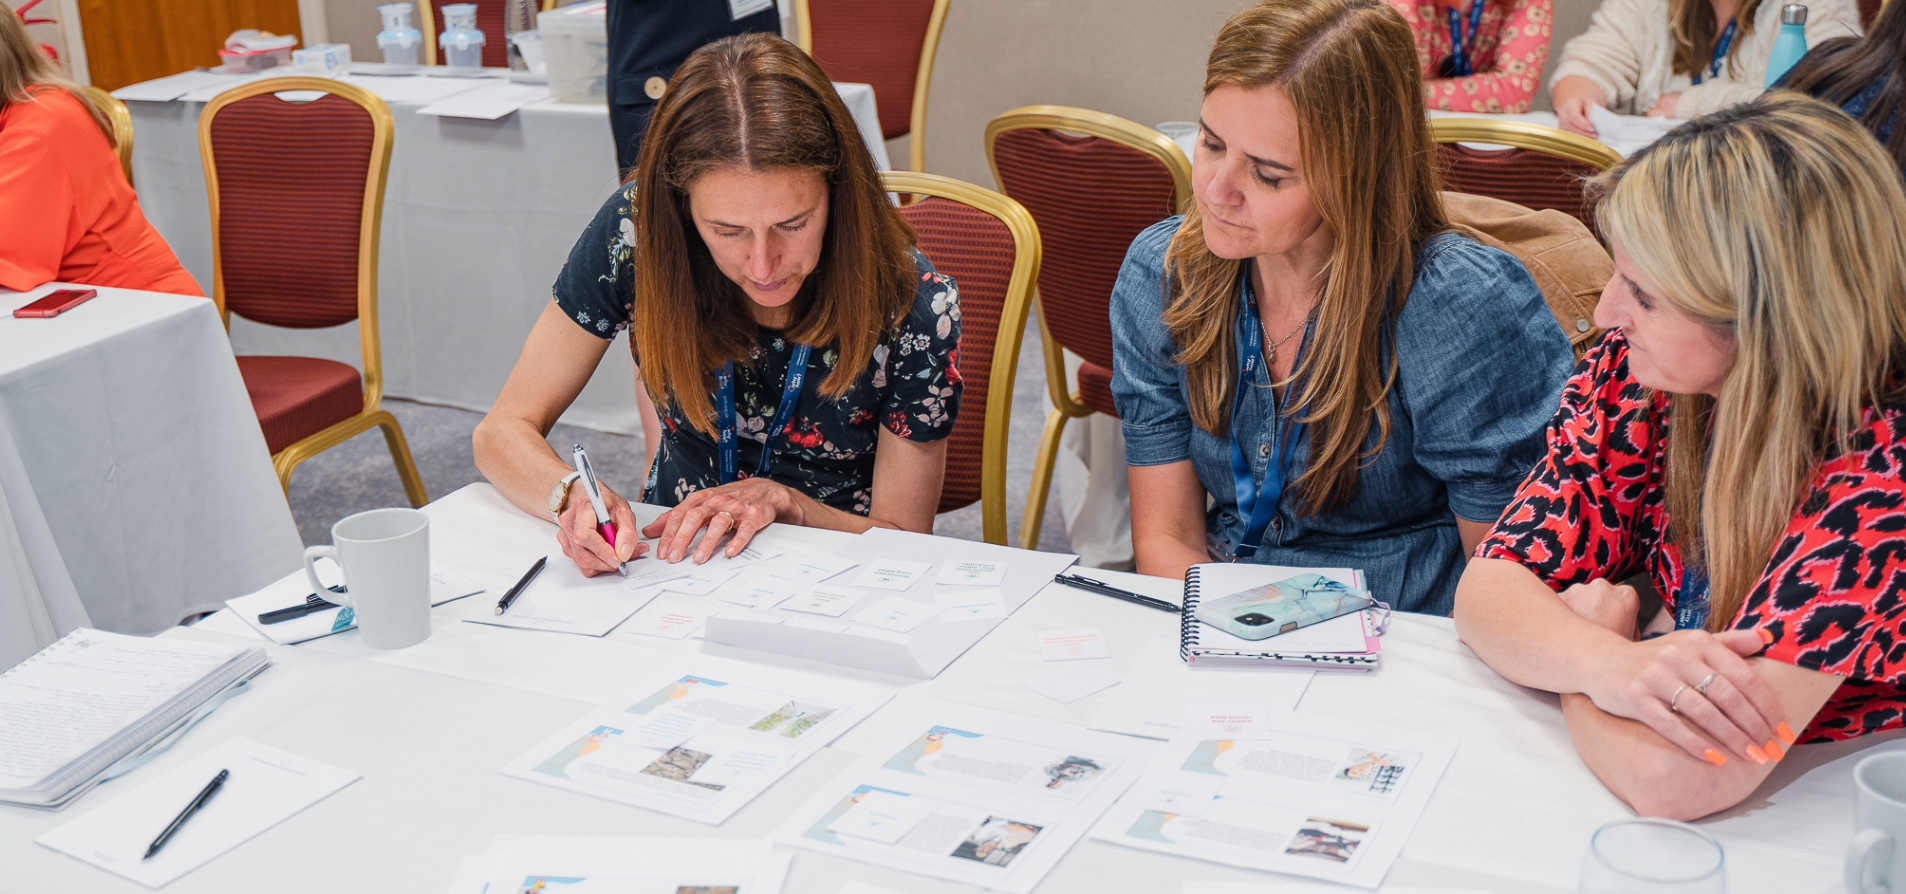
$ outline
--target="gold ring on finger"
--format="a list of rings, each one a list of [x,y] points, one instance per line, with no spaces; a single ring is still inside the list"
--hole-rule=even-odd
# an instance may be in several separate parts
[[[736,520],[732,513],[726,511],[722,511],[718,513],[718,515],[727,518],[729,526],[732,527],[736,525]]]
[[[1685,683],[1677,688],[1670,698],[1669,703],[1670,709],[1672,713],[1679,713],[1676,702],[1681,694],[1690,688]]]
[[[1718,676],[1718,672],[1711,672],[1699,683],[1693,687],[1696,692],[1705,696],[1708,688],[1715,680]]]

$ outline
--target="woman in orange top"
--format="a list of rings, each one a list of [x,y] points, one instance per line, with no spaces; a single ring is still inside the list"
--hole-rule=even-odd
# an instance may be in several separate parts
[[[0,12],[0,287],[21,291],[54,281],[192,295],[204,294],[143,215],[118,160],[105,118],[29,39],[17,14]]]

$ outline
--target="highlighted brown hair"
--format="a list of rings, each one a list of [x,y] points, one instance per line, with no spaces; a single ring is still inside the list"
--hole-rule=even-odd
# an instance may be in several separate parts
[[[19,15],[9,9],[0,12],[0,110],[13,103],[33,101],[32,96],[42,90],[52,88],[64,90],[81,104],[91,115],[111,144],[116,144],[112,127],[104,114],[77,84],[64,77],[53,61],[45,55],[27,33]]]
[[[1226,86],[1282,89],[1297,113],[1303,170],[1322,220],[1336,239],[1322,277],[1314,338],[1293,372],[1299,408],[1311,434],[1310,463],[1296,483],[1304,514],[1327,512],[1350,500],[1362,462],[1381,450],[1390,428],[1387,397],[1397,378],[1397,358],[1382,361],[1382,348],[1410,291],[1416,257],[1427,238],[1446,229],[1412,32],[1385,0],[1267,0],[1236,14],[1222,27],[1209,56],[1204,93]],[[1237,294],[1244,261],[1218,258],[1205,244],[1200,214],[1194,207],[1171,243],[1166,268],[1169,297],[1163,316],[1186,370],[1188,406],[1193,423],[1216,436],[1227,437],[1238,366],[1233,332],[1239,308]],[[1368,453],[1363,447],[1373,420],[1381,433]]]
[[[672,399],[695,428],[713,434],[710,374],[727,361],[745,361],[756,344],[758,330],[745,293],[719,270],[690,216],[689,192],[700,177],[721,168],[813,170],[821,175],[829,192],[828,222],[819,262],[791,303],[794,321],[785,334],[793,342],[838,350],[839,360],[819,388],[829,398],[843,397],[867,366],[880,337],[909,310],[915,293],[914,232],[885,196],[870,151],[827,76],[807,54],[778,36],[749,34],[723,39],[699,49],[680,67],[654,112],[636,171],[634,342],[645,384],[657,405]]]

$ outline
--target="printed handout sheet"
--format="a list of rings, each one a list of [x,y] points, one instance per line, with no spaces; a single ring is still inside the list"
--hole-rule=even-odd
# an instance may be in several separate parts
[[[1194,701],[1254,702],[1279,711],[1294,710],[1316,672],[1293,668],[1192,667],[1180,658],[1178,635],[1162,633],[1143,646],[1123,684],[1107,700],[1088,728],[1158,739],[1170,739],[1179,731]]]
[[[1375,889],[1399,854],[1457,746],[1456,738],[1349,719],[1266,711],[1267,718],[1229,725],[1236,733],[1218,732],[1224,725],[1214,722],[1189,724],[1157,753],[1149,769],[1091,830],[1094,838],[1132,847],[1249,868],[1301,875]]]
[[[1157,743],[1094,732],[986,709],[936,702],[920,702],[910,715],[798,810],[774,833],[777,842],[940,878],[1021,894],[1030,891],[1138,775]]]
[[[495,626],[554,631],[597,637],[604,636],[653,599],[655,590],[631,590],[618,575],[608,574],[586,577],[570,558],[560,553],[548,555],[544,568],[501,615],[491,610],[481,611],[463,619],[467,622]]]
[[[766,840],[496,834],[487,853],[466,859],[449,894],[665,894],[778,894],[793,855],[775,852]]]
[[[855,725],[892,696],[886,689],[837,682],[793,672],[704,656],[688,660],[574,721],[500,771],[507,775],[711,824],[719,824],[803,760]]]

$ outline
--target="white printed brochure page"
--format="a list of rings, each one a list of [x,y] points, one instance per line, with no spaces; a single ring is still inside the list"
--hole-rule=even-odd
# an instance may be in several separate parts
[[[1212,725],[1189,725],[1158,751],[1148,770],[1092,829],[1094,838],[1127,846],[1248,868],[1299,875],[1376,889],[1403,848],[1457,746],[1458,739],[1363,721],[1270,711],[1267,721],[1232,739],[1213,738]]]
[[[681,894],[685,892],[720,892],[724,894],[779,894],[793,855],[774,852],[767,841],[730,839],[528,835],[495,835],[482,874],[488,886],[471,892],[537,892],[543,894],[610,892],[617,894]]]
[[[776,842],[939,878],[1020,894],[1031,890],[1140,773],[1159,744],[980,708],[937,702],[924,702],[797,811],[774,833]]]
[[[711,824],[718,825],[802,761],[868,716],[892,696],[888,690],[710,657],[697,657],[657,676],[568,725],[500,771],[508,775]]]

